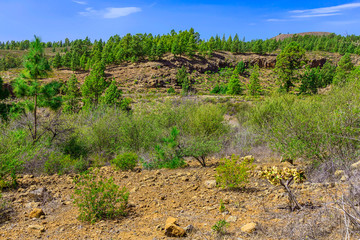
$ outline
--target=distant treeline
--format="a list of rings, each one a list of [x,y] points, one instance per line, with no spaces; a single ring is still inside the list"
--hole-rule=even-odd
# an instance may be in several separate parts
[[[97,40],[92,43],[88,37],[84,40],[79,39],[72,41],[65,39],[66,41],[42,43],[44,47],[53,48],[53,52],[57,52],[52,61],[53,68],[65,67],[74,70],[88,70],[96,61],[101,61],[107,64],[118,64],[125,61],[137,62],[145,59],[154,60],[161,60],[165,53],[171,53],[178,57],[184,55],[192,57],[196,54],[210,57],[214,51],[227,51],[238,54],[251,52],[259,54],[271,53],[285,47],[291,42],[297,42],[303,48],[308,51],[321,51],[339,53],[343,55],[346,53],[356,54],[360,54],[360,36],[351,35],[349,36],[344,36],[333,34],[326,36],[314,36],[308,35],[304,36],[294,35],[293,37],[278,41],[274,39],[245,41],[245,39],[240,40],[238,35],[226,37],[221,37],[217,35],[207,40],[202,40],[199,33],[192,29],[178,32],[172,30],[169,34],[152,36],[152,34],[138,34],[134,35],[128,34],[122,37],[118,35],[110,37],[108,41]],[[29,40],[18,42],[13,41],[4,43],[0,43],[0,49],[27,49],[29,46]],[[55,49],[62,47],[60,52]]]

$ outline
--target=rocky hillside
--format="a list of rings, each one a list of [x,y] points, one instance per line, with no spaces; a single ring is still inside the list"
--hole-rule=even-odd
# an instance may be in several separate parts
[[[304,33],[288,34],[280,34],[277,36],[270,39],[283,40],[284,40],[284,39],[293,37],[294,35],[301,36],[311,35],[312,36],[327,36],[333,33],[327,32],[302,32]]]
[[[125,172],[117,171],[108,166],[100,168],[100,175],[114,178],[116,184],[126,187],[130,192],[128,216],[119,219],[103,220],[94,224],[83,223],[77,219],[79,213],[71,198],[74,192],[73,175],[35,177],[30,175],[21,176],[18,189],[12,190],[7,190],[3,194],[8,203],[7,220],[0,225],[0,239],[7,239],[139,239],[145,240],[176,239],[164,234],[171,225],[171,231],[178,232],[183,235],[182,239],[280,239],[305,239],[305,235],[312,239],[340,239],[337,213],[325,203],[330,201],[333,194],[344,187],[344,182],[319,184],[306,182],[302,184],[296,184],[292,186],[298,196],[300,203],[305,207],[302,211],[290,212],[287,206],[287,195],[281,187],[273,187],[264,180],[260,180],[257,175],[258,171],[268,165],[288,166],[288,163],[279,164],[278,160],[262,159],[256,161],[256,167],[248,184],[244,188],[232,190],[224,190],[216,186],[215,176],[218,160],[212,159],[209,167],[204,168],[190,160],[188,167],[182,169],[170,170],[165,169],[150,171],[139,168],[134,171]],[[211,228],[220,220],[226,220],[230,225],[221,236],[214,233]],[[220,213],[219,208],[221,200],[226,208]]]

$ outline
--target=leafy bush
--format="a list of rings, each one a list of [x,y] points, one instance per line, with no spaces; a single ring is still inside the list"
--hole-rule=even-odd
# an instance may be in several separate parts
[[[116,167],[124,171],[131,170],[135,169],[133,168],[137,165],[138,159],[138,155],[135,153],[129,152],[118,155],[114,158],[112,162],[114,163]]]
[[[211,227],[212,230],[218,234],[224,234],[226,231],[226,229],[229,225],[229,223],[224,220],[219,220],[216,224]]]
[[[129,192],[127,192],[126,188],[119,189],[119,186],[115,184],[112,178],[107,179],[103,179],[103,177],[97,177],[97,172],[87,172],[77,177],[74,181],[76,185],[73,198],[76,205],[78,206],[80,213],[79,220],[85,221],[93,223],[100,219],[111,218],[127,215],[125,211],[127,207]]]
[[[241,75],[245,73],[246,67],[244,62],[242,61],[240,61],[237,65],[234,70],[234,74],[241,74]]]
[[[228,87],[225,85],[221,85],[217,84],[210,92],[212,94],[226,94],[227,90]]]
[[[176,93],[174,88],[172,87],[170,87],[167,91],[168,94],[175,94]]]
[[[301,209],[302,209],[302,207],[297,201],[295,196],[291,190],[290,191],[290,186],[292,182],[298,183],[302,183],[306,178],[305,177],[304,171],[295,169],[296,168],[287,168],[279,169],[276,167],[271,167],[261,171],[260,176],[263,178],[267,179],[271,184],[276,186],[279,185],[283,186],[289,197],[289,204],[292,211],[296,208]]]
[[[71,171],[71,168],[73,164],[73,161],[69,155],[64,155],[54,152],[52,152],[47,160],[44,165],[44,169],[45,173],[52,175],[52,174],[56,174],[56,173],[60,175],[68,173]]]
[[[221,159],[220,164],[216,169],[217,173],[216,178],[217,183],[223,188],[236,188],[243,187],[248,181],[249,175],[249,171],[253,169],[253,165],[254,158],[251,156],[249,156],[242,158],[233,154],[230,159],[225,158]]]
[[[26,142],[26,135],[25,131],[19,130],[15,130],[17,131],[3,132],[0,136],[0,180],[1,186],[17,186],[16,178],[17,179],[16,173],[17,175],[23,169],[24,159],[26,155],[31,154],[31,143]]]
[[[176,168],[183,167],[185,164],[182,153],[181,154],[181,149],[179,149],[179,145],[177,139],[179,134],[179,130],[175,127],[173,127],[170,133],[170,136],[162,139],[163,144],[155,146],[154,160],[148,163],[143,163],[145,168],[168,168],[172,169]]]

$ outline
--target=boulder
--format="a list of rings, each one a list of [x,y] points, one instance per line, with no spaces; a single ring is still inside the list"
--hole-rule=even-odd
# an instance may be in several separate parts
[[[249,223],[241,227],[241,231],[247,233],[251,233],[255,231],[257,227],[257,224],[253,222]]]
[[[178,219],[171,217],[170,217],[166,220],[165,229],[165,235],[169,237],[183,237],[186,235],[186,231],[177,224]]]
[[[205,187],[207,187],[209,189],[217,187],[216,186],[216,180],[208,180],[204,182]]]
[[[33,219],[31,218],[39,218],[43,215],[45,215],[45,214],[42,209],[38,208],[33,209],[30,213],[29,216],[29,218]]]

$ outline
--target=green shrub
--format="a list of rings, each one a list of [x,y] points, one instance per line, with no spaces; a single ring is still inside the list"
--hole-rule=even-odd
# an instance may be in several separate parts
[[[167,91],[168,94],[175,94],[176,93],[174,88],[172,87],[170,87]]]
[[[138,160],[138,155],[135,153],[129,152],[118,155],[114,158],[112,162],[114,163],[116,167],[124,171],[131,170],[133,170],[137,164]]]
[[[44,172],[50,175],[54,174],[58,174],[60,175],[65,174],[71,172],[71,168],[73,164],[73,160],[71,159],[70,155],[64,155],[55,152],[51,153],[47,161],[46,161],[44,165]]]
[[[33,147],[31,143],[26,141],[27,135],[25,131],[21,130],[15,130],[17,131],[1,132],[0,137],[0,179],[1,187],[13,186],[14,188],[17,184],[16,180],[17,176],[16,175],[22,171],[25,158],[32,153],[31,149]]]
[[[89,161],[82,157],[81,157],[75,161],[73,165],[74,171],[76,173],[82,173],[86,171],[90,166],[90,165]]]
[[[226,229],[229,225],[229,223],[224,220],[219,220],[216,224],[211,227],[212,230],[218,234],[224,234],[226,233]]]
[[[144,162],[143,164],[145,168],[168,168],[173,169],[185,166],[185,164],[182,153],[177,140],[179,134],[179,130],[174,126],[171,131],[169,137],[162,138],[162,144],[155,146],[155,151],[153,160],[149,162]]]
[[[249,175],[249,171],[253,168],[252,164],[255,158],[248,156],[244,158],[240,159],[240,156],[232,155],[230,159],[225,158],[221,159],[220,164],[216,169],[217,173],[216,178],[217,183],[223,188],[236,188],[243,187],[248,181]]]
[[[232,95],[239,95],[241,94],[243,90],[242,85],[237,75],[232,75],[227,86],[227,94]]]
[[[226,94],[227,90],[227,86],[226,85],[222,85],[216,84],[214,88],[209,92],[212,94]]]
[[[114,182],[112,178],[107,179],[103,179],[103,177],[97,177],[98,172],[87,172],[74,179],[76,185],[73,198],[75,203],[78,207],[80,212],[79,219],[85,221],[93,223],[98,220],[118,217],[119,216],[125,216],[129,194],[125,187],[121,189]]]

